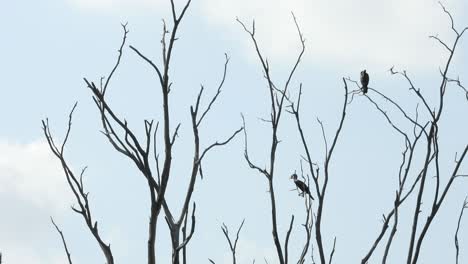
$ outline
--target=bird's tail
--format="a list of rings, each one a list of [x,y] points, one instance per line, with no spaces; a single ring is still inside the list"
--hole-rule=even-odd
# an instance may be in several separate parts
[[[368,87],[367,86],[363,86],[361,89],[364,94],[366,94],[368,91]]]
[[[311,200],[315,200],[314,199],[310,192],[308,192],[308,194],[311,199]]]

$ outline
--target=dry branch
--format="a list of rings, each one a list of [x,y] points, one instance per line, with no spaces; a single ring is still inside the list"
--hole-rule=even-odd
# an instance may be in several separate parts
[[[73,113],[77,106],[76,102],[69,114],[68,126],[65,137],[61,145],[57,146],[51,133],[48,119],[42,120],[42,127],[44,135],[52,152],[60,161],[69,187],[73,193],[79,208],[72,207],[73,211],[81,215],[88,229],[99,245],[105,257],[108,264],[113,264],[114,260],[110,246],[111,245],[104,242],[99,233],[97,221],[93,219],[88,199],[89,193],[85,191],[82,180],[83,170],[78,179],[69,166],[64,156],[65,146],[69,138],[71,130]]]

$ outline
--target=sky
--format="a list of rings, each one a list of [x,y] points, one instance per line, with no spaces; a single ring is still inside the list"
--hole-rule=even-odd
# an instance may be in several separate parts
[[[114,151],[102,134],[97,110],[83,81],[83,77],[96,81],[108,75],[115,61],[122,34],[121,23],[128,23],[128,44],[135,46],[154,60],[160,62],[162,19],[170,20],[170,4],[164,0],[36,0],[0,1],[0,23],[2,27],[0,46],[0,248],[6,264],[52,264],[67,263],[59,236],[50,222],[51,215],[63,230],[75,263],[104,263],[103,256],[80,217],[69,208],[74,202],[59,164],[50,151],[41,130],[41,119],[49,118],[54,135],[61,140],[65,132],[69,109],[78,101],[66,157],[75,171],[88,166],[84,184],[90,193],[91,205],[105,241],[110,241],[117,263],[141,263],[145,261],[149,204],[146,183],[132,163]],[[440,80],[439,69],[448,56],[445,50],[428,35],[436,35],[450,43],[454,39],[449,20],[435,0],[356,1],[275,0],[193,0],[181,25],[175,49],[171,76],[174,82],[171,94],[173,123],[182,122],[181,131],[174,148],[174,170],[169,183],[167,201],[176,211],[180,210],[188,182],[193,150],[189,108],[195,101],[201,83],[206,87],[206,95],[214,95],[222,74],[225,52],[231,57],[225,87],[200,131],[202,147],[225,138],[242,125],[241,112],[246,117],[250,157],[259,164],[267,164],[271,129],[261,119],[269,116],[268,91],[251,41],[235,19],[240,19],[249,25],[254,18],[260,47],[270,62],[273,79],[283,85],[301,47],[291,13],[295,14],[306,39],[306,52],[291,85],[293,96],[297,96],[299,84],[303,84],[302,115],[308,142],[313,146],[313,159],[323,163],[323,141],[317,117],[323,121],[329,142],[337,126],[343,100],[342,76],[358,80],[361,69],[367,69],[370,75],[370,86],[398,100],[410,113],[414,113],[418,101],[401,78],[388,73],[392,66],[407,72],[433,105]],[[334,263],[357,263],[367,251],[381,227],[381,214],[392,208],[403,141],[388,125],[381,114],[363,97],[357,97],[350,105],[333,161],[323,225],[325,248],[329,253],[335,235],[338,239]],[[220,263],[230,263],[229,249],[220,228],[223,222],[233,230],[245,219],[238,250],[239,263],[262,262],[264,257],[274,264],[276,255],[271,235],[270,208],[266,179],[249,168],[243,157],[243,137],[237,137],[228,146],[209,153],[204,162],[204,178],[197,180],[193,200],[197,202],[197,227],[187,251],[193,263],[208,263],[208,257]],[[142,136],[144,119],[162,120],[161,93],[153,71],[126,46],[121,64],[109,88],[108,98],[118,113],[129,121],[130,126]],[[284,238],[291,214],[304,221],[303,201],[292,189],[291,173],[300,170],[300,156],[303,152],[292,115],[284,114],[280,129],[275,191],[277,196],[280,237]],[[455,255],[453,240],[459,210],[468,191],[466,179],[460,179],[454,186],[434,223],[422,248],[421,263],[452,263]],[[451,85],[447,94],[447,106],[441,130],[443,173],[442,182],[446,182],[455,156],[467,143],[468,124],[465,120],[468,104],[461,89]],[[400,264],[408,248],[410,219],[415,202],[414,195],[402,209],[401,225],[389,261]],[[468,75],[468,41],[462,39],[449,75],[464,81]],[[468,1],[448,0],[442,2],[452,12],[457,28],[468,26]],[[160,216],[158,238],[160,263],[170,263],[170,246],[167,228]],[[297,221],[291,236],[291,257],[297,258],[304,235]],[[460,229],[461,263],[468,260],[468,229],[466,224]],[[379,247],[371,263],[379,262],[382,251]],[[381,101],[395,119],[401,121],[389,105]],[[434,179],[428,179],[428,185],[434,187]],[[179,8],[185,3],[179,0],[175,3]]]

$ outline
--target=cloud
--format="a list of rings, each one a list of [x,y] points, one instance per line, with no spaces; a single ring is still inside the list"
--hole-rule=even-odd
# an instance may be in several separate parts
[[[50,222],[50,215],[62,222],[63,215],[71,213],[69,207],[72,201],[60,164],[50,151],[46,142],[40,140],[29,143],[15,143],[0,138],[0,235],[0,251],[2,251],[5,263],[57,264],[66,262],[65,256],[58,237]]]
[[[233,22],[236,16],[251,25],[251,20],[255,17],[256,25],[256,31],[260,40],[261,47],[270,57],[287,58],[299,50],[300,46],[295,27],[290,12],[294,12],[306,38],[307,52],[309,58],[316,61],[325,61],[374,66],[389,67],[395,64],[405,67],[425,68],[429,63],[438,63],[444,50],[440,48],[436,42],[428,39],[428,35],[446,32],[450,30],[449,20],[435,0],[416,0],[410,1],[402,0],[386,1],[364,0],[357,1],[341,0],[332,1],[310,0],[275,1],[267,0],[234,0],[227,1],[207,0],[203,2],[206,19],[223,27],[230,28],[232,32],[241,31],[240,26]],[[464,17],[462,4],[461,0],[446,1],[448,9],[460,12],[454,12],[455,18],[460,21]],[[249,39],[244,34],[243,39]],[[252,49],[250,42],[248,48]]]
[[[68,0],[70,4],[81,9],[86,10],[91,10],[109,13],[116,12],[128,11],[129,9],[144,10],[149,9],[147,8],[153,9],[157,8],[166,3],[168,1],[156,0]]]
[[[47,143],[41,140],[25,144],[14,143],[0,139],[0,195],[10,197],[10,199],[20,200],[40,209],[45,209],[55,211],[63,209],[70,203],[70,194],[59,163],[49,149]]]
[[[353,67],[377,67],[387,69],[394,65],[399,67],[415,70],[437,69],[445,52],[437,42],[428,38],[429,35],[436,35],[440,33],[449,40],[453,40],[449,36],[450,27],[449,20],[440,7],[437,0],[395,0],[391,1],[361,0],[357,1],[341,0],[330,1],[316,0],[293,0],[289,1],[271,0],[199,0],[192,2],[191,11],[212,26],[222,28],[225,33],[230,35],[244,45],[244,54],[250,58],[255,58],[249,38],[243,33],[240,26],[234,21],[237,16],[249,25],[254,18],[257,28],[256,32],[262,49],[270,59],[291,60],[291,56],[299,51],[300,45],[290,11],[294,12],[305,36],[307,48],[306,59],[313,62]],[[170,9],[169,0],[68,0],[74,5],[80,8],[107,13],[127,14],[132,11],[147,13],[162,10],[167,16]],[[468,21],[461,21],[466,15],[466,4],[461,0],[448,0],[443,2],[453,14],[459,26]],[[180,8],[186,0],[179,0],[174,3]]]
[[[36,243],[32,245],[27,241],[20,244],[10,245],[12,244],[6,244],[1,248],[3,251],[3,256],[2,263],[17,263],[40,264],[59,264],[68,263],[64,250],[58,250],[58,247],[53,249],[44,250],[44,243]],[[57,238],[57,245],[59,242]],[[30,240],[33,237],[29,237]],[[37,237],[33,238],[37,240]]]

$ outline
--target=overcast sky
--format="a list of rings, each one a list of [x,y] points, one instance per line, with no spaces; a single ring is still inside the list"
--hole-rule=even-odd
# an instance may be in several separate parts
[[[120,23],[128,22],[128,43],[137,47],[155,61],[160,61],[160,40],[163,18],[170,22],[169,0],[49,0],[37,1],[17,0],[0,2],[1,40],[0,45],[0,248],[6,264],[59,264],[67,262],[60,240],[48,218],[52,215],[64,231],[75,263],[104,263],[103,255],[87,230],[82,219],[69,209],[74,204],[58,162],[50,152],[40,129],[40,120],[49,116],[54,134],[61,140],[65,131],[68,113],[75,101],[79,101],[66,156],[75,170],[89,166],[85,179],[93,210],[104,238],[110,243],[118,263],[145,263],[149,199],[145,182],[132,163],[114,151],[100,132],[100,121],[89,90],[84,86],[83,76],[95,81],[108,74],[115,60],[122,35]],[[449,20],[435,0],[349,1],[290,0],[193,0],[182,23],[176,45],[171,77],[174,83],[171,92],[173,124],[182,122],[180,137],[175,145],[174,173],[169,183],[167,198],[169,204],[179,210],[187,186],[193,150],[189,106],[194,103],[200,84],[205,84],[207,94],[214,94],[222,73],[225,52],[231,57],[225,88],[200,131],[202,147],[227,136],[242,125],[240,112],[246,116],[251,156],[258,164],[267,164],[270,139],[269,125],[259,120],[269,115],[268,92],[251,42],[235,19],[239,18],[249,24],[255,18],[259,43],[270,62],[274,80],[283,84],[300,46],[290,11],[295,13],[306,39],[306,53],[291,87],[295,97],[300,82],[304,87],[302,114],[308,141],[314,146],[313,159],[323,163],[323,144],[316,118],[322,119],[329,139],[338,125],[343,97],[342,76],[358,79],[360,70],[367,69],[371,77],[370,86],[395,98],[413,114],[418,102],[402,79],[389,74],[390,67],[406,70],[434,105],[439,79],[439,68],[447,57],[445,50],[428,35],[437,35],[449,42],[453,41]],[[323,223],[325,246],[328,251],[337,236],[336,263],[357,263],[367,251],[381,226],[381,215],[392,207],[403,142],[368,101],[359,96],[350,106],[331,167],[331,177]],[[276,255],[271,235],[270,210],[266,178],[249,169],[243,158],[243,139],[239,136],[228,147],[211,151],[204,164],[204,180],[198,180],[193,199],[197,202],[197,229],[188,249],[192,263],[207,263],[209,257],[220,263],[229,263],[230,257],[220,226],[223,222],[235,229],[245,217],[245,224],[239,243],[239,263],[262,262],[264,257],[274,264]],[[161,96],[155,74],[126,46],[122,63],[108,91],[109,99],[119,114],[128,120],[132,128],[143,134],[143,119],[162,120]],[[291,255],[297,258],[304,236],[299,221],[303,221],[302,200],[295,194],[289,175],[300,168],[299,161],[302,150],[292,117],[286,113],[279,133],[278,168],[275,180],[280,235],[283,239],[292,213],[298,221],[292,232]],[[462,179],[455,184],[423,245],[421,263],[451,263],[454,259],[453,236],[460,206],[468,192],[468,182]],[[461,88],[450,87],[447,96],[447,107],[441,129],[443,182],[447,180],[455,155],[468,142],[467,103]],[[402,210],[401,225],[389,263],[401,263],[408,246],[410,214],[415,202],[412,198]],[[460,44],[449,76],[468,79],[468,43],[465,38]],[[452,13],[458,29],[468,25],[468,2],[464,0],[448,0],[443,2]],[[170,263],[170,242],[164,221],[160,218],[157,252],[162,259],[159,263]],[[468,261],[468,227],[460,229],[461,263]],[[185,3],[180,0],[175,3],[180,7]],[[427,184],[435,186],[432,177]]]

